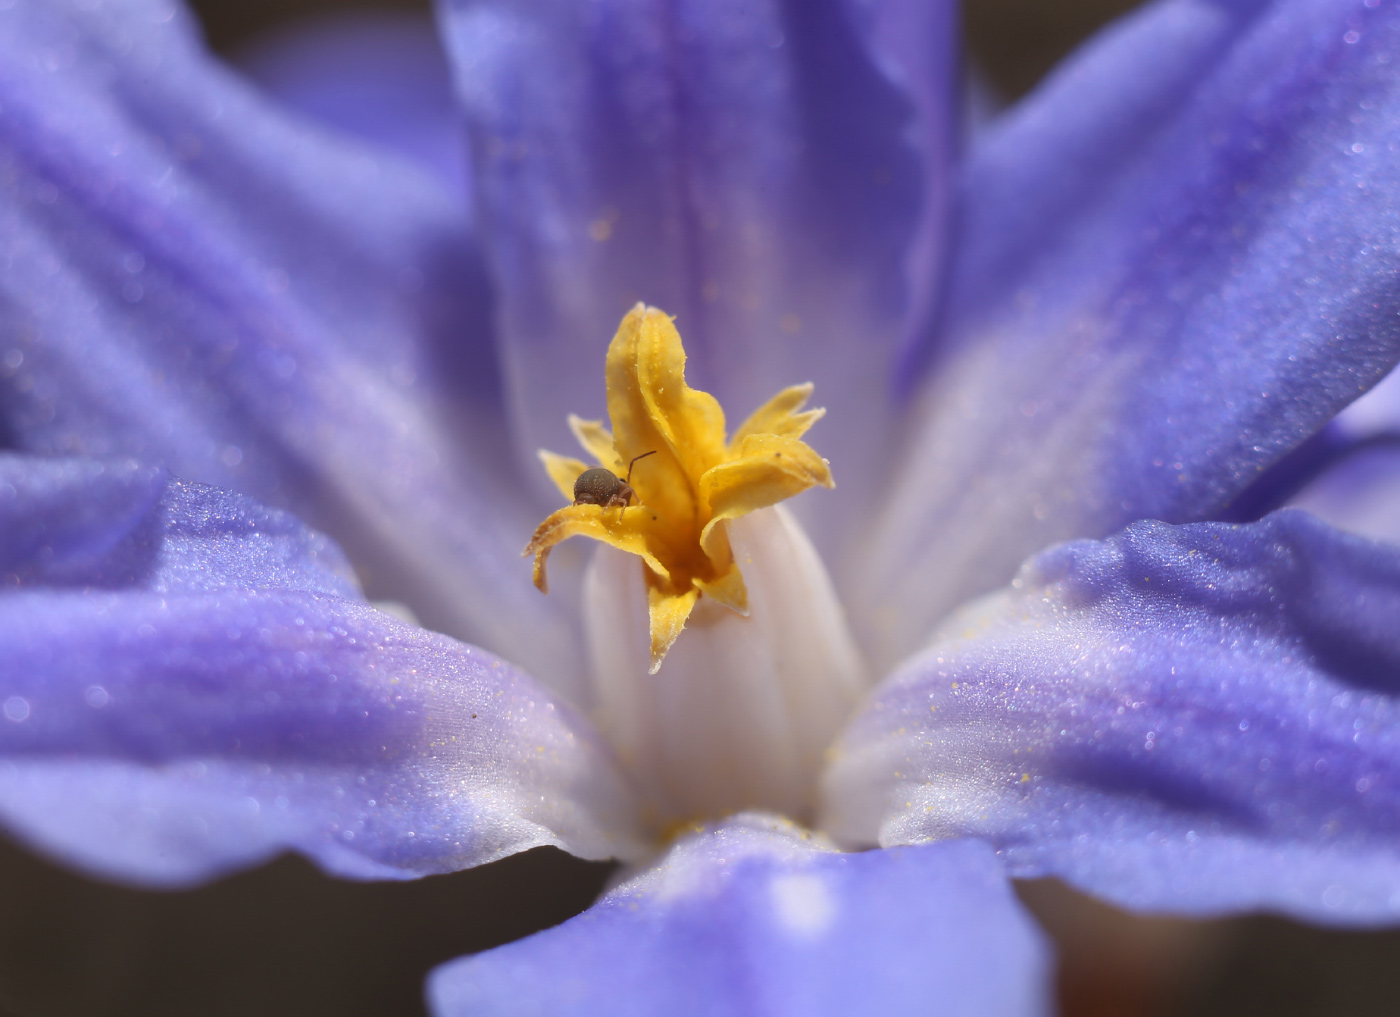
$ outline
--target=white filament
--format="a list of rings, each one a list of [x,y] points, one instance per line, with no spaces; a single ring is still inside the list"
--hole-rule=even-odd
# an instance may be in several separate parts
[[[799,525],[785,509],[776,506],[728,523],[731,543],[747,587],[750,612],[747,618],[702,597],[657,674],[648,675],[649,645],[643,563],[636,557],[605,546],[597,549],[584,583],[585,624],[589,639],[595,720],[639,786],[655,826],[717,817],[748,809],[770,809],[807,822],[812,818],[816,780],[826,749],[865,686],[865,672],[825,569]]]

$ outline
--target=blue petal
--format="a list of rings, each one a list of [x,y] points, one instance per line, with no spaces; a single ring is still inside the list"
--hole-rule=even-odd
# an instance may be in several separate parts
[[[1154,5],[1109,31],[989,134],[965,167],[947,331],[924,402],[917,438],[862,589],[896,656],[911,650],[939,617],[962,600],[1008,580],[1022,557],[1059,539],[1106,534],[1140,517],[1182,522],[1218,516],[1255,477],[1383,375],[1400,353],[1400,162],[1400,81],[1391,60],[1400,47],[1400,21],[1392,4],[1339,4],[1332,0],[1214,3],[1181,1]]]
[[[208,486],[171,481],[162,471],[133,463],[70,459],[47,460],[0,452],[0,580],[6,588],[132,588],[177,593],[233,588],[252,590],[285,589],[363,600],[351,569],[338,546],[285,513],[267,509],[245,497]]]
[[[690,383],[715,393],[738,421],[783,386],[810,380],[839,425],[816,432],[814,442],[832,461],[843,492],[807,506],[821,519],[857,506],[888,452],[888,378],[911,295],[906,260],[927,188],[937,192],[946,162],[948,116],[952,7],[939,1],[921,12],[894,2],[855,14],[837,0],[792,4],[723,0],[500,3],[496,0],[443,0],[443,22],[472,139],[482,220],[500,293],[499,319],[520,454],[573,447],[564,414],[603,415],[602,355],[623,313],[639,299],[673,313],[688,346]],[[906,29],[900,51],[872,55],[880,40]],[[890,81],[896,75],[921,96],[916,112]],[[913,136],[923,130],[921,153],[933,176],[924,176]]]
[[[355,878],[406,878],[467,867],[544,843],[592,858],[630,852],[630,798],[586,723],[556,704],[528,677],[482,651],[402,623],[362,602],[337,547],[288,516],[219,489],[165,481],[160,474],[123,464],[36,461],[0,456],[0,560],[8,573],[0,601],[0,821],[41,849],[111,878],[167,885],[197,880],[295,848],[334,873]],[[101,518],[84,512],[93,502],[109,510]]]
[[[162,0],[123,0],[85,5],[18,2],[0,10],[0,404],[0,427],[9,446],[47,454],[138,458],[187,478],[239,490],[294,512],[342,539],[376,595],[406,600],[427,623],[484,642],[547,675],[569,668],[571,637],[555,606],[535,592],[516,558],[540,512],[521,499],[504,456],[485,284],[461,202],[391,155],[353,146],[283,115],[202,53],[186,15]]]
[[[590,911],[550,931],[438,968],[428,982],[429,1005],[439,1017],[486,1013],[547,1017],[749,1014],[781,1015],[926,1014],[1031,1015],[1049,1012],[1047,953],[1038,931],[1016,902],[989,849],[972,841],[850,855],[819,848],[800,831],[751,815],[681,840],[658,864],[607,893]]]
[[[1304,512],[1287,510],[1250,525],[1138,523],[1106,541],[1069,543],[1031,560],[1012,587],[956,614],[931,646],[882,687],[844,736],[827,781],[828,828],[853,843],[902,844],[949,836],[980,836],[994,842],[1014,875],[1055,875],[1126,906],[1191,913],[1267,907],[1334,923],[1400,919],[1400,600],[1400,549],[1339,533]]]
[[[1357,445],[1290,501],[1291,505],[1308,510],[1344,530],[1375,539],[1400,544],[1400,432],[1379,440]]]
[[[1400,370],[1393,370],[1381,382],[1339,414],[1336,423],[1346,436],[1355,439],[1381,433],[1394,433],[1400,430]]]
[[[238,54],[237,65],[289,109],[407,157],[437,175],[452,192],[467,193],[465,140],[452,98],[450,72],[439,40],[429,16],[381,11],[351,11],[294,22]]]
[[[1325,433],[1332,448],[1311,482],[1292,493],[1289,504],[1309,510],[1342,529],[1375,539],[1400,543],[1400,370],[1394,372],[1341,413]]]

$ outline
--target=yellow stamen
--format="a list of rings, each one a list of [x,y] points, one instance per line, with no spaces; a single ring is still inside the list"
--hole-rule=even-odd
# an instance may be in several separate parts
[[[600,465],[620,475],[624,467],[616,452],[613,435],[597,421],[587,421],[569,413],[567,420],[570,428],[582,447],[594,457]],[[566,497],[572,498],[572,488],[566,493]]]
[[[732,455],[746,437],[752,434],[766,433],[799,438],[818,420],[825,415],[825,408],[820,408],[799,412],[813,391],[813,383],[807,383],[791,386],[781,391],[751,415],[730,439],[729,446]]]
[[[560,455],[541,449],[537,453],[551,479],[564,497],[572,501],[575,483],[580,475],[588,469],[587,464],[580,460]]]
[[[627,508],[574,503],[553,513],[539,526],[524,553],[534,555],[535,586],[547,591],[545,564],[552,546],[571,536],[587,536],[641,557],[646,564],[652,669],[654,674],[702,594],[744,615],[748,594],[728,542],[727,521],[774,504],[815,485],[834,487],[828,464],[799,438],[825,411],[802,409],[813,388],[809,383],[786,388],[748,418],[731,440],[726,441],[724,412],[713,396],[685,385],[685,352],[672,320],[661,311],[639,304],[625,316],[607,352],[605,375],[612,433],[599,423],[569,416],[569,425],[582,446],[605,468],[624,478],[628,462],[646,453],[654,453],[636,463],[630,483],[637,501]],[[584,462],[541,450],[540,456],[550,477],[565,497],[573,500],[573,484],[587,467]]]

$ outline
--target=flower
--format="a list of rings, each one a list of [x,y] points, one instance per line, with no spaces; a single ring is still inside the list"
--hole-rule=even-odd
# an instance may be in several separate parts
[[[664,312],[640,305],[625,316],[608,352],[609,400],[615,435],[597,423],[570,418],[571,429],[600,465],[590,471],[584,462],[543,451],[540,456],[552,480],[570,503],[541,522],[525,552],[534,555],[535,587],[547,592],[545,563],[552,548],[571,536],[587,536],[640,558],[646,565],[651,663],[648,671],[654,675],[702,595],[742,615],[748,615],[747,589],[730,543],[728,522],[785,500],[817,484],[833,487],[828,464],[799,439],[824,411],[801,412],[812,385],[789,386],[764,404],[726,441],[724,412],[711,395],[691,389],[684,381],[685,356],[678,331]],[[654,456],[634,491],[615,482],[624,471],[629,486],[636,461]],[[639,494],[639,505],[629,513],[628,502]]]
[[[1397,358],[1396,11],[1383,0],[1157,4],[1108,32],[951,167],[949,11],[933,4],[510,4],[449,0],[441,13],[472,142],[477,221],[420,172],[290,120],[204,56],[183,13],[160,0],[50,5],[19,0],[0,11],[0,174],[4,198],[3,558],[0,821],[40,850],[109,877],[156,885],[188,884],[294,847],[341,876],[400,879],[477,864],[540,844],[641,863],[656,846],[631,775],[587,716],[596,678],[583,632],[610,631],[613,601],[569,590],[541,599],[514,559],[543,503],[526,470],[535,449],[556,444],[617,318],[638,299],[667,308],[687,330],[693,372],[728,405],[752,406],[797,377],[814,380],[835,423],[822,440],[842,487],[799,507],[821,557],[769,602],[801,609],[731,670],[787,682],[830,660],[823,561],[879,682],[830,748],[816,834],[769,815],[714,813],[573,922],[441,969],[429,990],[438,1011],[645,1012],[681,1007],[846,1012],[859,1008],[1024,1013],[1043,1007],[1044,950],[1004,878],[1049,873],[1125,906],[1203,915],[1263,906],[1326,922],[1393,922],[1398,908],[1395,688],[1400,551],[1288,510],[1244,525],[1222,521]],[[358,584],[410,603],[425,629],[366,604]],[[784,527],[752,540],[794,562],[803,543]],[[693,697],[671,716],[709,723]]]

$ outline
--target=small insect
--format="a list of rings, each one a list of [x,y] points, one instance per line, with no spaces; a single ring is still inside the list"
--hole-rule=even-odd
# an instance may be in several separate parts
[[[634,457],[629,464],[626,480],[621,479],[611,471],[602,467],[591,468],[579,475],[574,486],[574,505],[589,504],[610,508],[614,507],[625,508],[636,495],[630,484],[632,468],[639,459],[655,454],[657,449]]]

